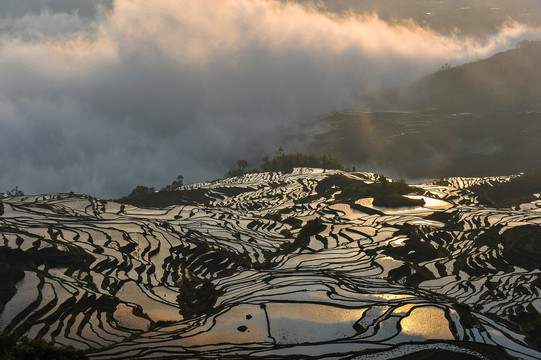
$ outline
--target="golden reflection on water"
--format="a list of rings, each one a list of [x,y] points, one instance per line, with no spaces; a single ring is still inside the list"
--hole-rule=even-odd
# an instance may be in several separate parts
[[[297,303],[271,303],[266,306],[270,317],[286,317],[292,319],[303,319],[313,321],[320,323],[327,323],[329,324],[341,322],[354,322],[362,317],[367,308],[358,308],[350,309],[321,304]]]
[[[415,336],[421,336],[430,339],[441,339],[452,340],[454,338],[449,328],[449,323],[445,316],[444,310],[431,306],[421,306],[413,309],[407,317],[403,318],[400,322],[403,334]],[[415,304],[410,304],[400,307],[397,311],[404,312],[408,311],[407,307],[411,308]]]
[[[403,235],[398,235],[400,236],[396,236],[386,241],[385,244],[388,245],[390,244],[393,247],[397,247],[406,245],[404,243],[407,239],[408,241],[408,237]]]
[[[117,292],[116,296],[121,300],[128,302],[133,301],[136,299],[138,304],[142,307],[144,312],[154,321],[164,320],[165,321],[179,321],[183,319],[179,312],[177,307],[151,298],[146,294],[143,291],[134,281],[126,281]]]
[[[118,322],[119,325],[127,328],[143,330],[147,328],[151,324],[148,320],[133,314],[133,308],[125,304],[122,303],[118,304],[114,313],[113,314],[114,319]]]
[[[371,296],[378,298],[380,298],[386,300],[396,300],[403,299],[411,298],[415,297],[413,295],[401,294],[390,294],[386,293],[388,294],[371,294]]]
[[[433,209],[447,209],[453,206],[453,205],[445,201],[424,196],[414,195],[405,195],[404,197],[412,199],[418,199],[416,200],[422,199],[425,201],[425,205],[422,207]]]
[[[404,314],[404,315],[414,307],[416,306],[420,306],[427,305],[428,307],[428,304],[424,303],[420,304],[418,303],[409,303],[411,304],[406,304],[396,308],[393,312],[395,314],[400,314],[400,315]]]
[[[367,308],[342,308],[329,305],[320,304],[298,303],[269,303],[266,308],[269,319],[269,326],[271,334],[278,344],[319,343],[354,336],[356,332],[352,324],[361,319]]]

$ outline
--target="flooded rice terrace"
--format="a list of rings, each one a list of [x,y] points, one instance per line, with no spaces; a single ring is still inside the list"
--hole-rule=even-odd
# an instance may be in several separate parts
[[[165,208],[140,207],[73,194],[57,194],[3,198],[4,213],[0,218],[2,260],[13,275],[5,279],[7,292],[0,320],[0,330],[88,350],[90,359],[244,357],[363,359],[389,359],[435,349],[486,360],[495,354],[523,359],[541,359],[540,344],[535,335],[541,327],[541,267],[527,257],[536,257],[539,246],[517,244],[508,239],[537,238],[541,231],[541,202],[540,198],[509,208],[494,208],[482,205],[469,187],[513,181],[513,177],[487,178],[455,178],[413,186],[408,198],[423,202],[410,206],[379,206],[377,198],[346,198],[342,183],[371,185],[380,181],[376,174],[300,168],[290,173],[261,173],[181,187],[185,200]]]

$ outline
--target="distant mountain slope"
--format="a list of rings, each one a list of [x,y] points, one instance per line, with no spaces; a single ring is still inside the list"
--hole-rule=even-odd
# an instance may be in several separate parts
[[[541,151],[541,112],[509,111],[464,113],[441,110],[428,111],[402,112],[378,112],[352,111],[333,114],[321,120],[330,130],[314,137],[314,147],[323,152],[343,158],[346,164],[384,172],[396,177],[419,178],[433,178],[455,176],[488,176],[541,170],[539,155]]]
[[[376,108],[387,109],[392,108],[416,110],[436,109],[457,112],[500,111],[541,110],[541,42],[523,42],[515,49],[500,53],[486,59],[442,70],[432,74],[407,87],[382,95],[368,95],[368,101]]]
[[[488,176],[541,170],[541,163],[538,155],[541,151],[541,78],[541,42],[521,42],[517,48],[497,54],[487,59],[441,70],[423,78],[408,86],[387,93],[369,94],[365,99],[373,110],[351,110],[333,113],[321,119],[321,125],[325,132],[315,135],[310,148],[342,158],[347,165],[366,168],[384,172],[396,177],[421,178],[459,176]]]

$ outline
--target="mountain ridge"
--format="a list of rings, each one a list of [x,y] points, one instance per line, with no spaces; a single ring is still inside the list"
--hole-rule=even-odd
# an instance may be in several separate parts
[[[490,176],[540,170],[541,166],[537,154],[541,152],[541,144],[538,140],[541,135],[541,69],[537,61],[541,56],[541,41],[525,41],[515,49],[499,53],[487,59],[444,69],[429,75],[407,86],[385,93],[366,95],[365,101],[370,110],[353,110],[333,113],[320,119],[321,128],[326,129],[312,138],[311,148],[340,157],[349,166],[372,169],[398,177],[413,179],[461,176]]]
[[[458,113],[462,112],[525,111],[541,111],[541,69],[538,65],[538,60],[541,56],[541,41],[523,41],[517,45],[517,48],[498,53],[486,59],[443,69],[429,75],[403,88],[379,95],[375,94],[366,96],[368,103],[375,109],[390,109],[388,108],[415,110],[437,109]]]

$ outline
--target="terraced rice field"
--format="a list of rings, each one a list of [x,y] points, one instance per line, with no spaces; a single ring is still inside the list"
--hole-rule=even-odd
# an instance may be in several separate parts
[[[481,358],[490,358],[482,344],[492,345],[509,356],[524,359],[541,359],[539,338],[541,331],[541,265],[537,265],[541,226],[541,198],[514,208],[498,209],[481,206],[467,187],[478,184],[510,181],[511,177],[489,178],[451,178],[444,182],[415,185],[410,198],[424,199],[425,206],[377,208],[369,197],[356,199],[355,205],[339,201],[339,185],[323,193],[316,188],[321,181],[333,175],[368,184],[378,181],[375,174],[359,172],[351,173],[302,168],[289,173],[262,173],[180,187],[185,199],[165,208],[137,207],[75,194],[56,194],[3,198],[4,213],[0,218],[0,237],[5,293],[0,321],[0,330],[88,350],[90,359],[164,358],[269,357],[389,359],[434,349]]]

